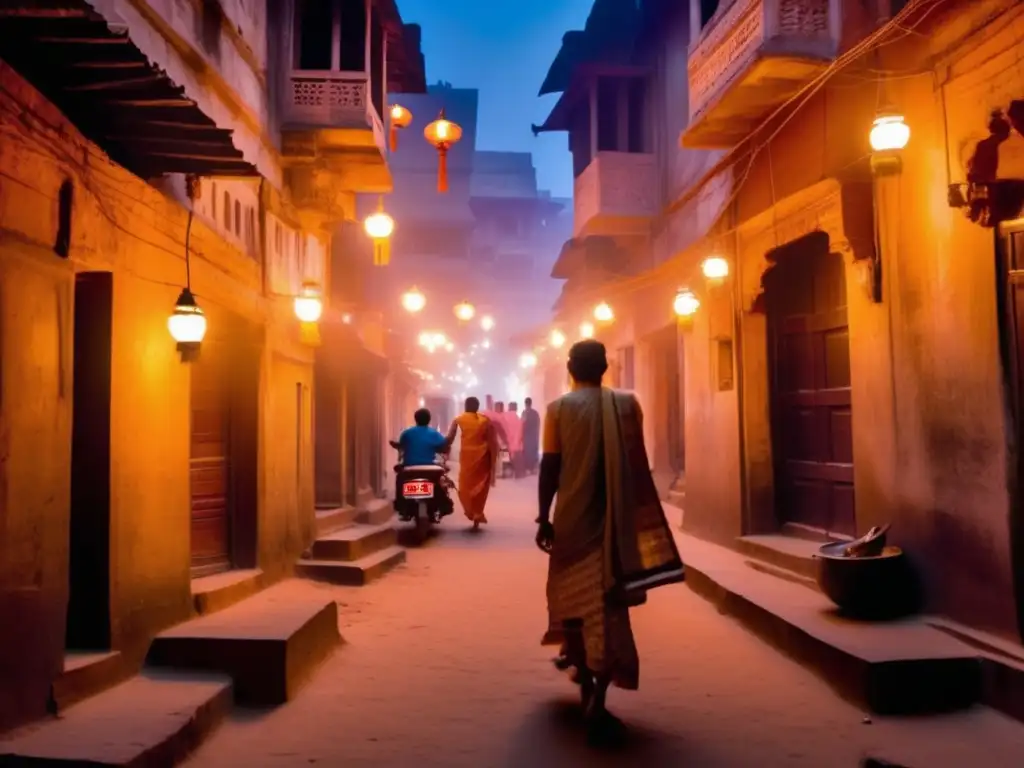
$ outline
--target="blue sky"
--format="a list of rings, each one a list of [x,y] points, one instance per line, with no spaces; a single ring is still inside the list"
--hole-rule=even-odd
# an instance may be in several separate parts
[[[565,133],[545,134],[535,138],[530,129],[531,123],[541,123],[558,97],[537,98],[537,93],[548,67],[557,52],[565,30],[582,28],[593,0],[397,0],[404,21],[422,24],[428,84],[442,80],[451,82],[454,87],[480,88],[480,116],[478,145],[480,149],[532,151],[540,186],[558,196],[571,196],[572,185],[571,163]]]

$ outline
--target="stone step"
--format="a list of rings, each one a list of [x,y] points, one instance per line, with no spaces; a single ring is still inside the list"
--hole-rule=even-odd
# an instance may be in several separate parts
[[[226,673],[232,680],[236,700],[243,705],[260,706],[280,705],[292,699],[302,685],[340,642],[336,602],[320,597],[296,597],[293,582],[285,581],[222,611],[193,619],[163,632],[153,640],[147,660],[154,667]]]
[[[41,721],[6,736],[0,743],[0,766],[114,766],[132,768],[162,768],[180,763],[217,727],[232,706],[231,681],[223,676],[146,671],[78,705],[60,717]]]
[[[359,510],[356,516],[355,522],[365,525],[381,525],[393,519],[395,515],[392,501],[385,499],[374,499]]]
[[[317,539],[312,548],[312,560],[344,561],[349,562],[358,560],[386,548],[394,546],[397,540],[397,532],[393,523],[389,522],[384,524],[375,526],[358,524],[339,530]]]
[[[75,704],[98,694],[130,678],[137,669],[137,664],[134,668],[119,651],[99,652],[69,652],[65,656],[63,672],[51,684],[51,706],[55,714],[63,714],[67,709]]]
[[[687,584],[698,594],[716,605],[722,613],[730,614],[776,648],[812,669],[847,698],[876,713],[888,715],[925,714],[963,708],[984,700],[981,658],[974,649],[930,626],[920,617],[888,622],[862,622],[843,618],[825,595],[797,583],[753,572],[743,554],[682,534],[676,534],[687,571]]]
[[[316,509],[316,522],[317,536],[322,536],[354,524],[359,511],[354,507],[320,508]]]
[[[261,590],[265,583],[262,570],[256,569],[246,569],[244,570],[233,570],[192,580],[191,587],[194,609],[197,614],[208,614],[227,608],[252,596]]]
[[[783,534],[770,534],[768,535],[754,535],[739,537],[736,541],[737,549],[748,556],[814,581],[817,579],[818,566],[814,556],[819,550],[821,543]]]
[[[322,560],[301,560],[296,566],[296,575],[313,580],[348,586],[363,586],[382,576],[395,567],[406,561],[406,550],[398,546],[391,546],[362,558],[349,562]]]

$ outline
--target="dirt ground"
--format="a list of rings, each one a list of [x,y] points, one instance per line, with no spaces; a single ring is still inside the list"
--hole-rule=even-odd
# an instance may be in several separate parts
[[[329,593],[337,600],[345,643],[291,703],[269,713],[237,710],[188,763],[193,768],[236,766],[443,766],[483,768],[536,768],[578,766],[809,766],[833,768],[859,765],[869,754],[915,768],[1018,768],[1024,764],[1024,726],[983,708],[946,717],[911,720],[875,719],[836,697],[826,683],[778,653],[679,584],[655,591],[648,604],[634,611],[634,626],[642,662],[639,692],[611,691],[608,705],[630,728],[626,741],[615,751],[598,752],[586,747],[570,682],[549,663],[553,651],[538,644],[545,625],[545,557],[533,546],[536,483],[529,480],[500,482],[487,511],[492,523],[474,536],[458,511],[444,522],[439,537],[408,554],[408,563],[375,584],[357,590],[294,580],[288,588]]]

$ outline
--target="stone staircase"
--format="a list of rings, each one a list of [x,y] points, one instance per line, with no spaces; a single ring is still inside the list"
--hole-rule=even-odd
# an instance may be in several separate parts
[[[395,567],[405,562],[407,552],[397,544],[398,536],[394,513],[389,501],[379,499],[361,511],[349,508],[317,511],[317,525],[318,537],[311,548],[296,565],[296,576],[347,586],[362,586],[382,576]]]

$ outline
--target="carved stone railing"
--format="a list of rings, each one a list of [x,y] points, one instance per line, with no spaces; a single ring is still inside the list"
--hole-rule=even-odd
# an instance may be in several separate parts
[[[383,149],[385,136],[382,120],[369,96],[369,75],[361,72],[339,72],[294,70],[290,75],[285,106],[285,123],[289,125],[316,128],[367,128],[372,130],[377,145]]]
[[[733,87],[735,80],[749,69],[759,58],[780,57],[832,58],[835,54],[838,25],[832,6],[839,5],[832,0],[734,0],[720,5],[720,10],[702,31],[700,37],[691,48],[688,64],[689,101],[691,123],[718,100],[723,93]]]
[[[597,219],[642,219],[652,217],[657,209],[656,188],[656,164],[653,154],[618,152],[599,152],[575,181],[574,194],[574,236],[578,236]]]

